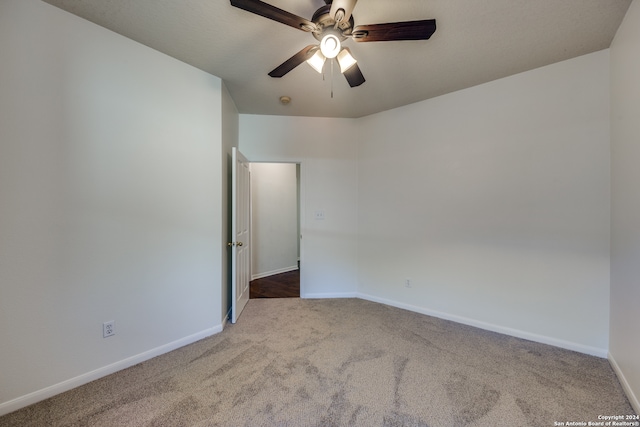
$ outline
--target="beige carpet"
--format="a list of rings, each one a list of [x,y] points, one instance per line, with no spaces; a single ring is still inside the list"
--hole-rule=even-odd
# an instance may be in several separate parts
[[[250,300],[238,323],[227,327],[222,333],[0,418],[0,426],[451,426],[553,426],[554,422],[597,421],[598,415],[633,414],[632,410],[611,368],[606,360],[490,332],[366,301],[354,299],[329,300],[265,299]]]

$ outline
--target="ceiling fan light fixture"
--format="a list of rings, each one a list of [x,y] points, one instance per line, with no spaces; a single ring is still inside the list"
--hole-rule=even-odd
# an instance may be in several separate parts
[[[349,48],[343,48],[337,56],[337,59],[341,69],[341,74],[353,67],[357,62],[354,57],[350,53]]]
[[[323,67],[326,60],[326,58],[323,54],[320,49],[318,49],[311,58],[309,58],[306,62],[314,69],[319,73],[322,73]]]
[[[339,38],[335,34],[329,33],[324,36],[321,41],[320,45],[320,49],[325,57],[331,59],[336,57],[339,53],[341,49],[341,44]]]

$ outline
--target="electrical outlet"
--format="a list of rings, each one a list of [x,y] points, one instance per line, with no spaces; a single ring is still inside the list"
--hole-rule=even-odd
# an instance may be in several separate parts
[[[405,287],[407,288],[411,288],[412,286],[411,279],[407,278],[406,280],[405,278]]]
[[[115,321],[111,320],[113,321],[108,321],[103,323],[103,338],[106,338],[115,335]]]

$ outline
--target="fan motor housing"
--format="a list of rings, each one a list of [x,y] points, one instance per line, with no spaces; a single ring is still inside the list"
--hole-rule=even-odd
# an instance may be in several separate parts
[[[339,23],[336,28],[336,22],[330,15],[331,5],[329,4],[318,9],[314,14],[311,20],[314,24],[316,24],[319,30],[312,32],[313,35],[316,40],[321,41],[324,35],[328,32],[330,32],[334,34],[342,41],[346,40],[351,34],[354,24],[353,16],[350,16],[349,20]]]

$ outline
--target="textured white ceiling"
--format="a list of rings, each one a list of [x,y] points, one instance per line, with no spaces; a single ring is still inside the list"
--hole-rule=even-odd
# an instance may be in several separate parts
[[[254,114],[341,117],[360,117],[444,94],[609,47],[631,0],[359,0],[353,12],[356,25],[436,18],[437,30],[429,41],[411,41],[356,43],[350,40],[346,42],[366,78],[364,85],[351,89],[336,69],[333,78],[327,73],[324,78],[304,63],[280,79],[270,78],[267,73],[307,45],[317,43],[310,34],[231,6],[229,0],[44,0],[47,2],[210,73],[223,79],[240,113]],[[270,4],[310,20],[316,9],[325,4],[323,0],[265,0]],[[278,102],[281,95],[291,96],[292,102],[285,106]]]

